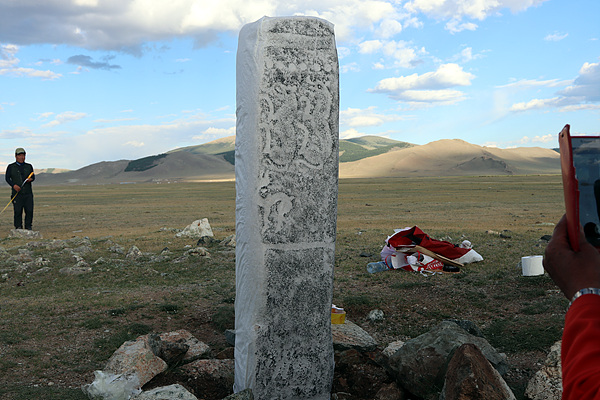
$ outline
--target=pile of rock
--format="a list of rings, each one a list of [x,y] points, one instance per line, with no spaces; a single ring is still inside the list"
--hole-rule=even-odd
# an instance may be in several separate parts
[[[348,320],[343,324],[331,325],[336,365],[331,399],[355,399],[399,400],[413,398],[432,400],[454,400],[463,399],[508,400],[516,398],[502,376],[510,369],[505,354],[497,352],[480,334],[478,329],[469,321],[443,321],[428,332],[405,342],[393,342],[380,352],[377,342],[362,328]],[[234,359],[206,359],[210,351],[209,346],[197,340],[186,330],[175,332],[145,335],[133,341],[124,343],[111,357],[102,371],[96,371],[96,380],[83,388],[90,396],[99,396],[98,388],[107,388],[107,376],[113,380],[112,391],[127,387],[133,399],[153,400],[178,398],[185,399],[253,399],[251,391],[232,394],[234,367]],[[530,381],[526,395],[532,399],[559,400],[561,395],[560,376],[560,364],[556,365],[556,354],[560,355],[560,344],[556,344],[544,368]],[[233,346],[236,332],[229,330],[226,334],[227,341]]]

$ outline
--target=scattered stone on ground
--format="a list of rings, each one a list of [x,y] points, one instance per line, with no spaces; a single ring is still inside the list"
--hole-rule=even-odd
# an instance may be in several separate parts
[[[179,232],[174,236],[179,237],[183,237],[183,236],[195,238],[199,238],[207,236],[213,237],[214,235],[211,227],[207,218],[202,218],[204,219],[194,221],[180,232]]]
[[[370,311],[367,317],[370,321],[375,322],[379,322],[384,320],[384,313],[382,310],[376,309]]]
[[[42,234],[38,231],[29,230],[25,229],[11,229],[9,234],[8,237],[16,238],[35,239],[41,239],[43,238]]]

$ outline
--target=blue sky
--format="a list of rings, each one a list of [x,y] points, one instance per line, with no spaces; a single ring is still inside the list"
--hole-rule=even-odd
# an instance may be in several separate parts
[[[301,2],[270,0],[45,0],[0,0],[0,167],[14,160],[14,148],[25,147],[28,161],[38,168],[79,168],[96,162],[138,158],[185,146],[200,144],[235,134],[235,62],[239,28],[264,16],[308,15],[324,18],[335,25],[340,68],[340,138],[374,135],[420,144],[442,139],[461,139],[476,144],[505,148],[523,146],[557,147],[556,134],[569,122],[573,134],[600,136],[600,2],[596,0],[309,0]]]

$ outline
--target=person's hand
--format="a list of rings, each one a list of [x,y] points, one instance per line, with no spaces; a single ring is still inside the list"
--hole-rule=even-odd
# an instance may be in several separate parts
[[[21,189],[21,187],[15,184],[13,187],[13,189],[17,192],[19,192]]]
[[[600,253],[595,247],[588,243],[580,226],[579,235],[580,252],[573,251],[569,243],[567,231],[567,223],[566,216],[563,216],[556,226],[554,230],[552,238],[546,247],[543,264],[545,269],[556,284],[570,301],[577,291],[589,287],[600,288]]]

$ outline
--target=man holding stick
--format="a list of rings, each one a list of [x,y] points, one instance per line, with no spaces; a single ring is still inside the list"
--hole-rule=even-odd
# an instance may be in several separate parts
[[[33,194],[31,183],[35,180],[35,176],[33,166],[25,162],[26,152],[22,147],[15,150],[15,162],[8,165],[6,170],[5,179],[8,184],[12,188],[11,195],[14,208],[14,227],[17,229],[23,229],[23,210],[25,213],[25,229],[31,230],[32,226],[34,205]]]

